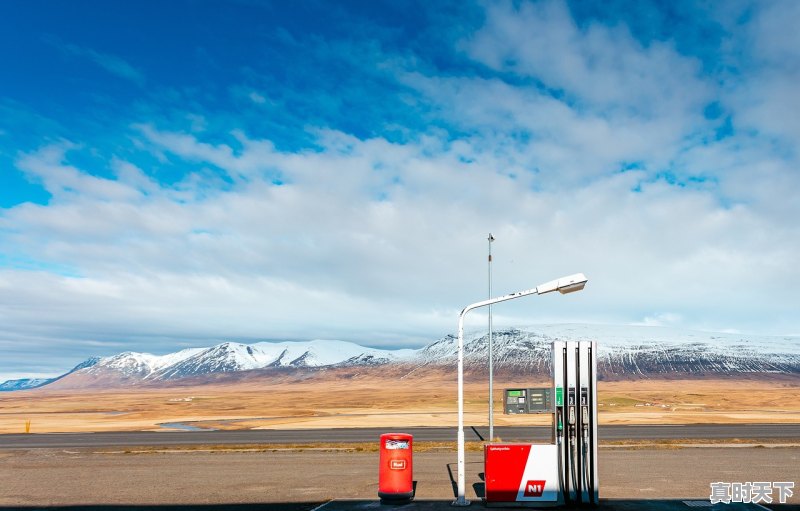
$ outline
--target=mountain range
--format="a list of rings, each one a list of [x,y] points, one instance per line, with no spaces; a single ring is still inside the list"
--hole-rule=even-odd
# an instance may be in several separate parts
[[[598,340],[598,373],[600,378],[638,378],[679,376],[700,377],[712,375],[769,375],[782,374],[800,376],[800,338],[701,332],[659,327],[568,324],[564,325],[546,325],[500,330],[493,334],[494,365],[498,373],[543,376],[550,372],[550,343],[555,340]],[[455,368],[457,353],[457,338],[449,335],[420,349],[390,350],[364,347],[351,342],[328,340],[246,344],[227,342],[207,348],[191,348],[164,355],[127,352],[108,357],[88,359],[58,378],[11,380],[0,384],[0,391],[29,389],[50,386],[62,388],[162,384],[193,378],[211,378],[251,371],[253,375],[284,370],[311,372],[340,367],[361,368],[369,367],[392,368],[408,372],[429,368]],[[470,371],[485,371],[488,357],[488,334],[469,335],[465,341],[465,367]]]

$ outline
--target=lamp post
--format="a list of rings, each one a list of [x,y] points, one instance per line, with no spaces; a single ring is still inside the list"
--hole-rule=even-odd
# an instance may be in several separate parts
[[[488,341],[489,385],[489,407],[488,411],[489,427],[489,440],[494,441],[493,404],[493,334],[492,315],[491,304],[488,307]],[[489,233],[488,240],[488,298],[491,299],[492,295],[492,263],[491,244],[495,239],[491,233]]]
[[[465,498],[465,447],[463,423],[463,324],[466,313],[474,309],[513,299],[535,294],[539,295],[555,291],[565,294],[582,290],[588,280],[584,274],[580,273],[547,282],[534,288],[470,304],[461,311],[458,321],[458,420],[457,443],[457,499],[451,503],[455,506],[468,506],[471,502]]]

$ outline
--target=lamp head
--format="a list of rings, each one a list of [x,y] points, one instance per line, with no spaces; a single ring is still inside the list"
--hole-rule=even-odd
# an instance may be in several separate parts
[[[578,273],[547,282],[536,287],[537,294],[542,294],[554,291],[558,291],[562,294],[566,294],[582,290],[588,280],[586,276],[582,273]]]
[[[558,291],[562,294],[566,294],[576,292],[584,289],[586,282],[584,279],[584,281],[571,284],[558,288]]]

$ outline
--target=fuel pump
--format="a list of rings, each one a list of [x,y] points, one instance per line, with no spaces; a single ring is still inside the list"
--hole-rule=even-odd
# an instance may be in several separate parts
[[[564,482],[561,487],[562,499],[564,503],[577,504],[597,504],[599,495],[597,463],[597,406],[596,383],[596,341],[555,341],[552,347],[552,377],[555,388],[555,409],[554,431],[557,438],[559,431],[558,418],[561,414],[567,417],[567,430],[564,440],[564,447],[558,449],[559,463]]]
[[[579,504],[597,504],[599,493],[597,469],[597,408],[596,385],[596,341],[555,341],[552,347],[552,375],[556,398],[555,403],[555,420],[554,430],[557,437],[559,432],[558,417],[564,414],[567,418],[567,430],[564,441],[565,445],[558,450],[562,477],[564,481],[561,487],[562,499],[564,503]],[[566,399],[559,398],[566,395]]]
[[[597,458],[596,342],[592,341],[555,341],[552,345],[551,358],[551,393],[554,397],[551,410],[552,424],[551,442],[523,444],[490,443],[485,446],[485,499],[488,506],[504,506],[547,507],[563,505],[597,504],[599,495]]]

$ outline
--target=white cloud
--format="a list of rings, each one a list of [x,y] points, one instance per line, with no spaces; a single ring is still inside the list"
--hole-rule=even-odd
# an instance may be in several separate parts
[[[101,331],[108,336],[134,335],[269,337],[343,337],[377,344],[434,337],[452,330],[452,318],[465,301],[484,296],[484,236],[490,230],[495,233],[495,289],[500,293],[525,288],[561,274],[584,270],[591,278],[586,294],[561,300],[538,299],[536,304],[509,305],[508,317],[631,320],[669,308],[685,325],[754,328],[769,317],[777,330],[792,301],[792,286],[799,285],[787,257],[798,243],[784,238],[789,231],[743,206],[723,208],[711,194],[654,182],[633,193],[630,188],[642,177],[635,172],[607,176],[565,193],[533,191],[527,182],[495,172],[496,156],[483,154],[473,163],[462,162],[460,144],[393,144],[380,139],[361,141],[335,131],[321,134],[324,152],[278,153],[267,142],[239,137],[244,148],[237,156],[229,146],[207,144],[190,135],[157,132],[149,127],[141,132],[169,153],[200,161],[204,156],[224,169],[248,170],[248,180],[230,190],[188,200],[169,187],[156,186],[137,168],[118,159],[113,164],[120,176],[117,193],[97,194],[93,179],[77,179],[71,192],[54,186],[55,201],[47,207],[21,206],[5,212],[2,225],[24,227],[17,243],[44,258],[79,268],[82,277],[7,275],[1,303],[10,303],[12,293],[17,306],[5,313],[19,325],[68,325],[77,332]],[[22,158],[30,168],[53,164],[51,148]],[[289,184],[275,187],[253,161],[279,169]],[[44,323],[37,312],[43,302],[54,311]],[[91,317],[81,317],[81,310],[96,311]],[[18,294],[24,278],[26,293]]]
[[[777,1],[760,4],[752,10],[750,23],[728,27],[736,37],[730,44],[729,53],[738,57],[740,62],[727,78],[729,85],[726,89],[725,100],[735,112],[734,122],[741,128],[755,131],[759,134],[773,137],[789,152],[798,158],[797,147],[800,142],[800,97],[796,91],[800,76],[800,34],[796,28],[800,20],[800,4],[792,1]]]
[[[481,153],[491,150],[502,163],[502,168],[519,175],[536,172],[535,183],[548,188],[569,187],[619,170],[623,164],[643,164],[655,171],[667,168],[677,152],[684,148],[694,128],[687,127],[696,122],[698,127],[704,124],[699,113],[655,119],[624,115],[620,116],[593,113],[589,110],[574,108],[535,89],[518,88],[498,80],[429,77],[415,74],[404,77],[405,81],[430,95],[441,105],[445,116],[465,129],[479,132],[470,143],[472,151]]]
[[[563,1],[525,2],[520,3],[505,1],[490,4],[486,10],[486,25],[463,44],[469,55],[495,69],[509,71],[540,80],[545,87],[564,92],[568,99],[590,109],[637,116],[646,119],[668,116],[677,108],[681,110],[694,109],[707,98],[709,87],[698,79],[701,64],[694,59],[679,55],[671,43],[655,41],[645,48],[633,38],[625,25],[606,26],[595,22],[581,29],[571,17],[567,4]]]
[[[654,324],[773,333],[797,332],[799,274],[795,268],[800,250],[798,158],[790,146],[797,139],[791,51],[792,38],[781,39],[760,27],[776,14],[767,8],[747,31],[762,65],[746,75],[700,77],[698,62],[679,53],[669,41],[641,46],[623,26],[578,28],[562,3],[489,5],[486,26],[462,44],[466,54],[494,70],[479,77],[411,68],[397,70],[399,80],[423,96],[436,120],[465,134],[457,140],[442,127],[398,143],[379,137],[363,139],[327,127],[314,127],[317,148],[288,153],[232,127],[230,144],[206,132],[206,118],[188,134],[151,122],[135,125],[133,147],[176,165],[220,169],[229,186],[219,187],[213,173],[193,172],[174,185],[161,183],[123,151],[108,161],[114,177],[99,177],[72,162],[71,153],[89,149],[60,142],[20,156],[16,165],[53,194],[49,205],[24,204],[0,211],[0,241],[44,263],[75,268],[75,275],[0,269],[0,343],[20,335],[71,343],[73,354],[134,349],[165,352],[179,343],[197,344],[229,338],[343,338],[375,345],[419,344],[454,330],[456,314],[466,303],[486,297],[486,233],[494,232],[494,290],[499,294],[527,288],[560,275],[583,271],[591,278],[584,293],[511,302],[495,311],[497,327],[541,321],[587,321]],[[717,121],[703,117],[704,106],[718,99],[738,129],[717,141]],[[477,327],[486,319],[477,313],[469,322]]]
[[[34,154],[22,156],[17,162],[17,166],[35,180],[40,181],[46,190],[51,194],[58,197],[75,193],[107,200],[119,200],[132,199],[140,195],[138,191],[122,184],[115,180],[100,178],[89,175],[72,166],[65,164],[64,159],[65,153],[76,146],[67,142],[63,142],[54,145],[46,146]]]
[[[673,169],[675,158],[701,143],[713,133],[713,125],[702,112],[719,94],[719,84],[702,74],[699,60],[680,54],[671,42],[654,41],[645,46],[634,39],[624,25],[606,26],[593,22],[579,29],[564,2],[498,2],[487,5],[485,26],[460,43],[466,54],[497,72],[494,76],[475,77],[399,70],[400,79],[433,100],[439,116],[474,136],[468,141],[474,150],[494,152],[508,171],[520,175],[533,171],[535,186],[549,190],[574,187],[632,166],[645,170],[650,177]]]

